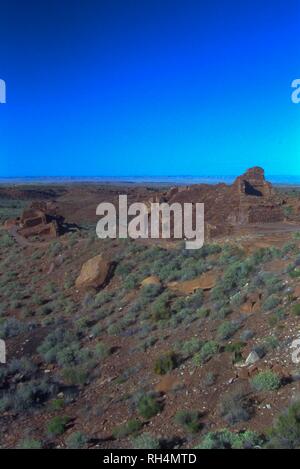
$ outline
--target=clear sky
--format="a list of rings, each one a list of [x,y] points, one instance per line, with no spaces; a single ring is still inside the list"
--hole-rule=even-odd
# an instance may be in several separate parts
[[[42,176],[199,175],[235,175],[254,165],[262,165],[270,175],[300,175],[300,106],[291,102],[291,81],[300,77],[300,1],[235,0],[119,0],[0,0],[0,77],[7,83],[7,104],[0,106],[0,176]]]

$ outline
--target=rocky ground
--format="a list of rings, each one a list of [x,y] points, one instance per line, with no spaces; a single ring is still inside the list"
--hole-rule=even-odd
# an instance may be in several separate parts
[[[2,189],[0,203],[0,221],[19,216],[23,208],[36,198],[55,200],[68,228],[55,240],[33,239],[24,244],[2,227],[0,231],[0,336],[7,344],[7,365],[0,365],[0,447],[177,448],[210,447],[296,447],[300,445],[299,407],[300,391],[300,367],[292,358],[292,342],[300,336],[300,228],[292,216],[294,207],[299,207],[299,192],[279,194],[286,198],[290,216],[285,222],[239,227],[229,236],[218,237],[195,251],[187,251],[181,243],[155,243],[150,241],[100,240],[95,237],[95,206],[103,200],[115,200],[124,187],[90,185],[39,189]],[[162,190],[152,187],[128,187],[129,200],[145,200]],[[278,424],[278,418],[288,407],[291,411],[285,415],[285,425]]]

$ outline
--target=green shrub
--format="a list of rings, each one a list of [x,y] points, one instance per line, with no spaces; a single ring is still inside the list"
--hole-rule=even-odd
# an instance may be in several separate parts
[[[280,449],[295,449],[299,448],[300,444],[300,402],[295,402],[284,412],[277,418],[273,427],[269,433],[269,441],[267,446],[271,448]]]
[[[202,307],[196,310],[197,315],[200,319],[204,319],[208,317],[210,313],[210,310],[206,308]]]
[[[10,235],[7,233],[3,233],[5,234],[1,234],[0,242],[0,246],[3,248],[5,248],[12,247],[14,244],[14,242]],[[0,219],[2,219],[1,214],[0,212]]]
[[[219,350],[219,344],[215,341],[212,340],[210,341],[205,342],[201,348],[200,352],[194,355],[193,359],[194,365],[198,366],[203,364],[212,358]]]
[[[203,291],[199,289],[193,294],[185,298],[185,303],[186,307],[193,309],[196,309],[201,307],[204,299],[204,295]]]
[[[57,351],[56,358],[58,365],[62,367],[74,364],[78,359],[81,349],[80,344],[79,342],[75,342]]]
[[[125,277],[123,281],[123,286],[125,290],[129,291],[135,289],[139,286],[140,280],[136,273],[132,273]]]
[[[273,335],[269,335],[271,336],[266,337],[263,342],[262,347],[268,351],[276,349],[279,345],[279,341],[277,337]]]
[[[37,370],[37,366],[27,358],[23,357],[19,359],[12,359],[9,365],[8,372],[11,376],[12,375],[20,374],[22,378],[21,377],[22,381],[28,380],[32,378],[35,374]]]
[[[29,382],[23,382],[19,383],[16,389],[13,393],[8,396],[8,407],[12,408],[18,412],[22,412],[27,411],[39,406],[56,392],[57,388],[57,385],[46,379],[39,380],[32,380]]]
[[[42,448],[42,444],[39,440],[28,438],[26,438],[20,442],[19,443],[17,446],[19,449],[40,449]]]
[[[231,314],[232,310],[231,309],[228,305],[219,306],[218,304],[215,312],[214,310],[213,317],[215,319],[224,319]]]
[[[64,399],[60,398],[61,399],[57,398],[58,399],[53,399],[50,403],[50,407],[52,411],[58,411],[62,409],[64,407],[65,403]]]
[[[98,343],[95,348],[95,357],[98,359],[104,359],[111,355],[112,351],[112,350],[110,347],[103,343]]]
[[[262,305],[264,311],[269,311],[273,309],[279,305],[281,301],[279,297],[274,294],[272,294],[264,301],[263,306]]]
[[[297,244],[296,244],[292,242],[287,242],[282,248],[282,254],[283,258],[286,254],[290,253],[298,251],[297,250]]]
[[[224,321],[218,328],[217,332],[218,338],[222,340],[226,340],[233,336],[236,331],[238,330],[239,326],[239,325],[237,322],[233,321]]]
[[[293,306],[292,311],[295,316],[300,316],[300,304],[297,304]]]
[[[89,374],[88,369],[83,366],[79,366],[77,367],[68,367],[63,369],[61,373],[65,382],[70,385],[83,385],[87,382]]]
[[[113,299],[113,296],[111,292],[104,291],[100,291],[100,292],[96,294],[94,301],[94,305],[100,307],[104,305]]]
[[[177,364],[177,357],[174,352],[170,352],[156,359],[154,366],[154,372],[159,375],[163,375],[166,374],[176,368]]]
[[[142,427],[142,423],[138,420],[136,419],[132,419],[126,422],[126,423],[116,427],[113,429],[112,434],[114,438],[119,439],[124,438],[130,435],[137,433]]]
[[[4,339],[17,336],[22,333],[27,329],[25,325],[16,319],[12,317],[5,320],[0,323],[0,339]]]
[[[269,323],[271,326],[275,326],[278,322],[283,320],[285,317],[285,312],[284,310],[280,308],[281,309],[276,310],[269,319]],[[299,313],[300,315],[300,312]]]
[[[140,398],[140,399],[137,406],[138,411],[141,416],[146,419],[149,419],[157,414],[162,410],[162,406],[155,397],[154,397],[150,395],[145,395]]]
[[[182,343],[180,347],[182,353],[187,357],[192,355],[199,351],[201,348],[202,344],[200,340],[194,337],[195,338],[193,338]]]
[[[197,411],[191,411],[184,410],[177,412],[174,418],[175,423],[179,425],[184,428],[187,432],[192,433],[197,433],[201,428],[200,417],[200,413]]]
[[[300,276],[300,269],[295,269],[290,272],[289,273],[290,277],[293,278],[299,278]]]
[[[64,433],[66,426],[69,421],[69,417],[65,416],[55,416],[47,423],[46,428],[47,433],[51,436],[54,437],[58,436]]]
[[[77,431],[72,433],[66,438],[65,443],[66,441],[66,446],[71,449],[78,449],[83,448],[86,444],[88,440],[86,436],[86,435],[79,431]]]
[[[230,303],[233,307],[239,307],[246,301],[247,295],[244,293],[238,292],[231,298]]]
[[[117,324],[111,324],[107,329],[107,333],[112,336],[116,336],[119,335],[122,330],[122,328],[120,324],[119,323]]]
[[[155,322],[156,321],[166,320],[170,318],[171,314],[170,304],[169,304],[171,297],[169,292],[165,292],[160,295],[157,298],[153,303],[151,308],[152,318]]]
[[[252,431],[248,431],[237,433],[232,432],[226,429],[214,432],[210,432],[206,434],[202,440],[201,444],[195,447],[195,449],[249,449],[257,446],[261,446],[264,441],[262,437],[257,433]]]
[[[147,350],[155,345],[155,344],[158,340],[159,339],[153,336],[149,336],[151,337],[148,337],[144,340],[142,341],[138,347],[138,350],[141,350],[145,352]]]
[[[207,387],[211,386],[215,384],[217,379],[217,375],[216,374],[212,372],[208,372],[203,378],[203,384],[206,388]]]
[[[40,353],[45,361],[45,362],[50,363],[57,363],[59,355],[63,363],[64,361],[64,349],[66,349],[66,356],[70,357],[70,353],[72,349],[72,359],[73,359],[80,347],[80,344],[78,343],[74,334],[67,330],[62,327],[59,327],[48,335],[41,344],[38,348],[38,353]]]
[[[143,287],[142,288],[140,292],[140,295],[143,300],[147,300],[147,302],[149,302],[156,298],[162,291],[162,286],[159,284],[149,284],[151,285],[146,285]]]
[[[234,364],[237,363],[241,362],[243,360],[242,353],[241,353],[246,344],[243,342],[241,341],[225,345],[225,351],[232,353],[232,360]]]
[[[147,449],[149,450],[154,449],[158,449],[160,448],[160,444],[159,439],[153,436],[149,433],[142,433],[142,434],[138,436],[132,440],[132,447],[135,449]]]
[[[6,395],[5,395],[1,398],[0,399],[0,413],[2,413],[6,411],[11,408],[11,400],[10,396]]]
[[[235,424],[242,421],[248,421],[252,414],[252,405],[246,393],[242,388],[238,387],[238,388],[225,395],[222,399],[220,403],[220,413],[224,420],[231,425]]]
[[[279,376],[275,373],[271,371],[262,371],[256,375],[252,378],[251,383],[254,389],[258,391],[271,391],[279,389],[281,385],[281,380]]]

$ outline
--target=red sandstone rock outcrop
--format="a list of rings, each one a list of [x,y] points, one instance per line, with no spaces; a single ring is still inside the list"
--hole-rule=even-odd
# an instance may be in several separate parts
[[[216,284],[218,278],[216,274],[212,272],[207,272],[194,279],[180,282],[174,281],[176,282],[171,282],[167,284],[168,288],[182,294],[191,294],[195,293],[199,289],[206,291],[211,290]]]
[[[104,259],[102,253],[90,259],[82,265],[80,274],[76,280],[75,284],[78,289],[94,288],[96,289],[102,287],[106,283],[110,276],[112,269],[112,263]]]
[[[161,281],[160,281],[159,277],[155,276],[156,275],[152,275],[147,277],[141,282],[141,287],[144,287],[150,285],[157,285],[157,286],[161,285]]]

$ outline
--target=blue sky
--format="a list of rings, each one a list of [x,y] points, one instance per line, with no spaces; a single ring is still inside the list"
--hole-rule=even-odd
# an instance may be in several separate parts
[[[7,104],[0,106],[0,177],[17,176],[111,176],[136,175],[235,175],[254,165],[263,166],[270,175],[300,175],[300,106],[291,102],[291,81],[300,77],[300,44],[299,39],[300,1],[251,1],[133,0],[111,1],[87,0],[54,0],[50,2],[5,0],[0,2],[0,77],[7,83]]]

